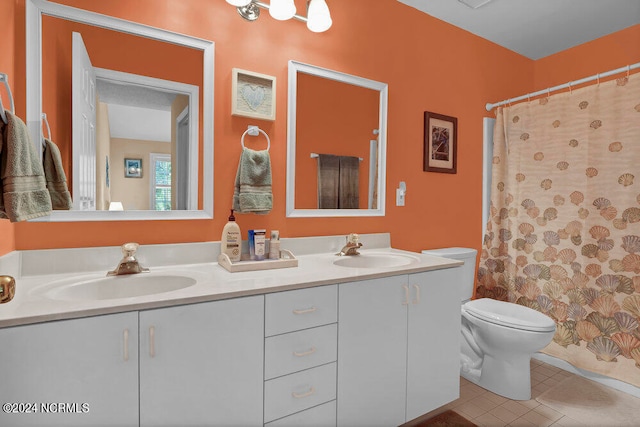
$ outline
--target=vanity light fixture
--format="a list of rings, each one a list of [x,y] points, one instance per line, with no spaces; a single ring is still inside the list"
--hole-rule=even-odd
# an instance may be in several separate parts
[[[292,18],[306,23],[309,30],[313,32],[323,32],[329,29],[332,25],[332,21],[329,9],[326,0],[307,0],[307,16],[297,15],[294,0],[271,0],[269,4],[256,0],[225,0],[230,4],[236,7],[239,14],[245,19],[249,21],[256,21],[260,15],[260,7],[269,10],[269,14],[275,19],[280,20],[287,20]]]

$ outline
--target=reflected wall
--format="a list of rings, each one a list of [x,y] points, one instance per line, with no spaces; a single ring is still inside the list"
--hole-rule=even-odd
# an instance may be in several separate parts
[[[304,73],[297,72],[296,153],[295,209],[318,209],[317,185],[318,187],[317,158],[311,158],[311,153],[358,157],[362,159],[359,170],[359,209],[367,209],[369,181],[370,155],[370,140],[377,138],[374,132],[379,122],[379,92],[374,90]]]

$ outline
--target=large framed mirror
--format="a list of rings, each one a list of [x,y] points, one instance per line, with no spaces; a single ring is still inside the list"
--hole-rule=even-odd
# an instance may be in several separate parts
[[[328,217],[385,216],[386,150],[388,84],[291,60],[288,65],[288,130],[286,211],[288,217]]]
[[[213,217],[213,108],[214,42],[43,0],[26,0],[26,41],[27,125],[39,153],[45,133],[58,145],[74,207],[69,210],[55,210],[41,221],[143,220],[166,219],[205,219]]]

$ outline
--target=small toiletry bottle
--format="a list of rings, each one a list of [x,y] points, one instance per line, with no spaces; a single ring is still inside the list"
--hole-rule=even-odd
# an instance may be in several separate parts
[[[242,244],[240,227],[235,220],[233,213],[233,209],[231,209],[231,213],[226,224],[223,229],[221,241],[221,252],[226,254],[233,263],[241,260],[241,245]]]
[[[254,232],[254,243],[255,247],[254,248],[255,260],[265,260],[266,234],[266,229],[255,229]]]
[[[270,236],[270,238],[269,259],[279,259],[280,257],[280,248],[279,231],[277,230],[272,230]]]
[[[251,229],[252,230],[248,230],[248,242],[250,259],[255,261],[255,230]]]

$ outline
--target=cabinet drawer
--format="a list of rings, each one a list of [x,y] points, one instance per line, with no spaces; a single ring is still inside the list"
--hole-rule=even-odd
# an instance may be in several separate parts
[[[265,379],[270,379],[335,361],[337,356],[337,324],[323,326],[271,337],[265,339]]]
[[[336,416],[336,400],[320,405],[269,423],[265,424],[265,427],[335,427],[337,423]]]
[[[265,382],[264,422],[269,422],[332,400],[336,399],[336,363],[332,363],[271,380]]]
[[[270,336],[284,333],[333,323],[337,322],[337,285],[331,285],[283,292],[266,295],[265,328],[265,335]]]

